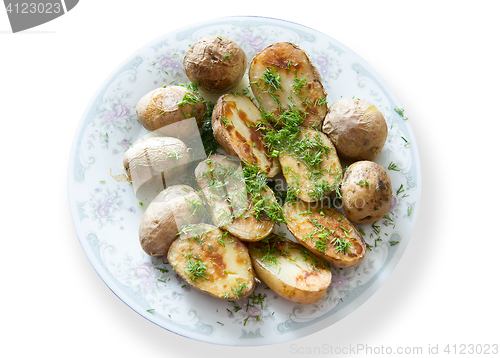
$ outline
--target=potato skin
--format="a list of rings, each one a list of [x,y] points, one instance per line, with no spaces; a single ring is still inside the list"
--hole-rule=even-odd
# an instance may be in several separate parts
[[[339,156],[349,159],[358,160],[373,160],[381,153],[387,137],[388,131],[387,125],[385,119],[382,114],[376,107],[369,103],[358,99],[342,99],[333,103],[329,108],[324,121],[322,129],[324,133],[328,135],[337,149]]]
[[[343,268],[350,267],[360,262],[366,256],[366,244],[363,238],[357,229],[351,224],[347,218],[333,209],[319,205],[311,205],[300,200],[286,203],[284,207],[285,216],[288,220],[287,227],[299,243],[303,245],[314,254],[333,264],[336,267]],[[350,242],[350,245],[345,252],[339,251],[335,240],[338,238]]]
[[[202,99],[193,92],[185,87],[181,86],[166,86],[152,91],[143,96],[136,105],[136,112],[139,120],[143,127],[150,131],[155,131],[159,135],[164,135],[183,138],[188,137],[198,129],[194,121],[186,121],[185,119],[196,118],[196,123],[199,123],[203,120],[203,116],[206,110],[206,107]]]
[[[166,255],[171,244],[177,237],[180,227],[183,225],[195,224],[200,222],[203,216],[203,210],[199,209],[203,205],[201,199],[194,189],[186,185],[174,185],[164,190],[157,195],[147,208],[142,218],[139,228],[139,237],[141,246],[145,253],[151,256],[162,256]]]
[[[186,170],[186,166],[190,161],[190,157],[188,149],[184,142],[176,138],[166,137],[151,137],[134,143],[126,152],[123,157],[123,165],[127,176],[134,186],[135,191],[143,185],[154,186],[164,188],[164,183],[168,184],[168,182],[184,172]]]
[[[175,272],[189,284],[198,290],[215,297],[230,300],[241,299],[250,295],[255,288],[255,275],[247,247],[232,235],[208,224],[199,224],[190,227],[175,240],[170,247],[168,254],[168,260]],[[189,261],[193,263],[198,263],[202,268],[197,274],[187,266]]]
[[[273,234],[263,241],[249,244],[249,251],[253,266],[257,276],[269,286],[269,288],[282,297],[293,302],[304,304],[311,304],[317,302],[323,298],[331,282],[332,275],[328,263],[314,256],[303,246],[283,237]]]
[[[209,92],[216,92],[218,93],[227,91],[239,83],[246,71],[247,59],[245,52],[237,43],[224,36],[207,36],[197,42],[187,51],[183,61],[183,65],[187,76],[191,82],[198,83],[201,88]]]
[[[320,74],[305,52],[296,45],[289,42],[280,42],[268,46],[254,57],[249,67],[249,80],[254,96],[266,112],[273,113],[274,119],[278,121],[280,114],[289,107],[294,107],[304,112],[306,117],[302,125],[306,127],[314,127],[320,129],[327,110],[326,99],[327,95],[323,87]],[[274,90],[263,79],[266,70],[271,72],[276,77],[280,76],[281,89]],[[305,80],[299,87],[295,81]]]
[[[382,218],[388,211],[392,202],[392,186],[390,178],[386,169],[374,162],[370,161],[359,161],[350,165],[345,172],[340,191],[342,196],[342,204],[344,212],[347,218],[354,223],[365,224],[374,222]]]
[[[248,96],[227,94],[220,97],[217,101],[214,108],[212,116],[212,125],[215,138],[221,147],[227,154],[236,156],[245,161],[251,164],[256,163],[260,165],[260,168],[266,172],[266,176],[270,178],[278,174],[281,170],[278,159],[269,157],[269,152],[264,137],[265,131],[255,129],[258,122],[265,127],[259,110]],[[266,126],[266,130],[272,129]]]

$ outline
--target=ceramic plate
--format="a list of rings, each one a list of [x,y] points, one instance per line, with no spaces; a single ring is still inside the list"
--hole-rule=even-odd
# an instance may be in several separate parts
[[[420,168],[416,142],[407,118],[394,108],[402,108],[392,92],[375,71],[361,58],[339,42],[310,28],[276,19],[253,17],[229,17],[200,23],[164,35],[138,50],[117,68],[97,91],[83,115],[73,143],[68,175],[68,195],[74,225],[82,247],[99,276],[120,299],[143,317],[172,332],[197,340],[223,345],[256,346],[289,341],[315,332],[333,324],[348,315],[373,295],[393,270],[408,244],[416,219],[420,198]],[[230,302],[211,297],[195,290],[181,280],[164,260],[147,256],[139,246],[138,229],[141,218],[151,198],[138,198],[130,184],[117,182],[109,175],[123,173],[122,156],[129,146],[146,134],[136,117],[135,107],[139,99],[149,91],[169,83],[189,83],[182,66],[183,57],[190,45],[206,35],[224,35],[238,43],[245,51],[249,60],[260,51],[272,43],[286,41],[294,43],[306,51],[321,74],[330,104],[341,98],[358,98],[374,104],[384,115],[390,130],[383,152],[374,160],[389,171],[393,187],[393,203],[388,216],[372,225],[358,225],[371,248],[362,262],[349,269],[333,269],[333,281],[324,298],[317,303],[308,305],[295,304],[279,297],[261,283],[254,293],[266,295],[263,301],[244,299]]]

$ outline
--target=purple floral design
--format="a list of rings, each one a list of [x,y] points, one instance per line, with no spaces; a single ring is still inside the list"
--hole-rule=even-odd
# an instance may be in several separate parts
[[[140,288],[144,291],[148,293],[153,291],[156,287],[156,278],[154,277],[154,273],[155,269],[150,262],[144,262],[137,265],[135,269],[136,276],[140,278]]]
[[[91,193],[89,201],[87,203],[90,208],[89,218],[98,222],[98,228],[101,229],[105,225],[109,223],[119,223],[120,220],[115,217],[116,212],[122,209],[123,202],[121,198],[120,189],[112,190],[108,187],[99,187],[101,186],[95,188],[93,193]]]
[[[266,46],[265,40],[260,37],[257,37],[252,34],[252,32],[248,31],[244,31],[240,33],[240,40],[241,44],[244,44],[250,47],[253,51],[258,52],[262,51]]]
[[[333,275],[332,278],[331,287],[339,291],[344,291],[349,285],[349,280],[345,275],[341,274],[336,274],[338,275]]]

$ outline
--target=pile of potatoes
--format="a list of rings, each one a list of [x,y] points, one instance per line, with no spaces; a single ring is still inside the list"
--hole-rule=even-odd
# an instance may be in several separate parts
[[[139,122],[154,135],[133,145],[124,155],[123,162],[127,178],[134,186],[155,185],[163,189],[146,209],[139,227],[139,241],[143,250],[150,256],[166,256],[176,273],[198,290],[222,299],[233,300],[250,296],[258,282],[263,281],[276,293],[289,300],[304,304],[314,303],[322,298],[331,282],[330,265],[343,268],[358,264],[366,255],[366,243],[354,224],[365,224],[379,220],[388,212],[392,199],[392,186],[387,171],[373,161],[381,152],[387,137],[387,125],[381,112],[374,105],[358,99],[341,99],[328,106],[320,75],[306,53],[293,43],[285,42],[271,44],[251,60],[248,71],[249,89],[247,94],[230,92],[241,83],[247,71],[247,56],[239,45],[224,36],[209,36],[192,45],[184,58],[184,67],[189,80],[198,85],[199,92],[184,86],[164,86],[144,95],[135,107]],[[262,200],[277,206],[273,191],[264,182],[256,191],[250,192],[244,170],[259,167],[262,180],[282,175],[293,195],[280,207],[288,229],[298,242],[292,241],[274,233],[276,224],[267,214],[251,215]],[[189,137],[199,134],[208,114],[214,138],[224,153],[213,153],[196,165],[194,172],[195,184],[169,185],[191,168]],[[321,204],[322,199],[341,194],[343,214]],[[218,97],[212,108],[204,98],[204,94]],[[352,162],[343,173],[341,160]]]

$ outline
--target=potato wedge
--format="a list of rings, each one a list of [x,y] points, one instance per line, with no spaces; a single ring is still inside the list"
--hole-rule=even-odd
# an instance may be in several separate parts
[[[284,110],[291,108],[296,108],[306,113],[306,118],[303,124],[306,127],[313,127],[320,128],[327,111],[326,94],[323,87],[320,74],[305,52],[297,46],[288,42],[280,42],[269,46],[256,55],[250,64],[249,73],[249,79],[253,94],[266,113],[273,113],[276,122]]]
[[[332,276],[329,263],[313,255],[303,246],[283,237],[273,234],[264,240],[254,243],[249,243],[249,251],[254,269],[258,277],[269,286],[269,288],[282,297],[291,301],[302,304],[311,304],[320,300],[325,294],[331,282]]]
[[[318,201],[330,194],[339,187],[342,177],[342,167],[338,157],[334,146],[325,134],[314,129],[310,128],[302,128],[297,141],[289,146],[287,150],[280,153],[279,158],[280,164],[289,189],[293,191],[295,196],[307,202],[313,202]]]
[[[215,137],[221,147],[227,154],[236,156],[245,162],[259,164],[261,168],[269,178],[273,177],[280,172],[280,167],[277,158],[273,158],[269,157],[269,152],[264,139],[264,135],[267,130],[271,130],[270,125],[266,125],[263,121],[259,110],[249,97],[241,95],[227,94],[222,96],[217,101],[212,116],[212,125]]]
[[[313,253],[340,268],[344,268],[352,266],[358,263],[365,257],[366,251],[366,244],[363,238],[356,228],[342,215],[333,209],[327,207],[313,206],[305,202],[299,200],[289,202],[285,204],[284,209],[285,215],[288,220],[287,226],[295,238],[303,245]]]
[[[211,211],[214,224],[218,227],[224,229],[244,241],[255,241],[263,239],[271,233],[275,225],[274,221],[256,212],[254,201],[247,190],[242,168],[238,159],[218,154],[213,154],[195,168],[195,176],[198,183]],[[264,189],[259,195],[259,201],[277,202],[271,190],[266,185]]]
[[[175,272],[189,284],[200,291],[219,298],[230,300],[241,299],[251,294],[255,287],[255,277],[247,247],[229,233],[207,224],[187,225],[182,231],[178,239],[173,242],[168,252],[168,260]]]

